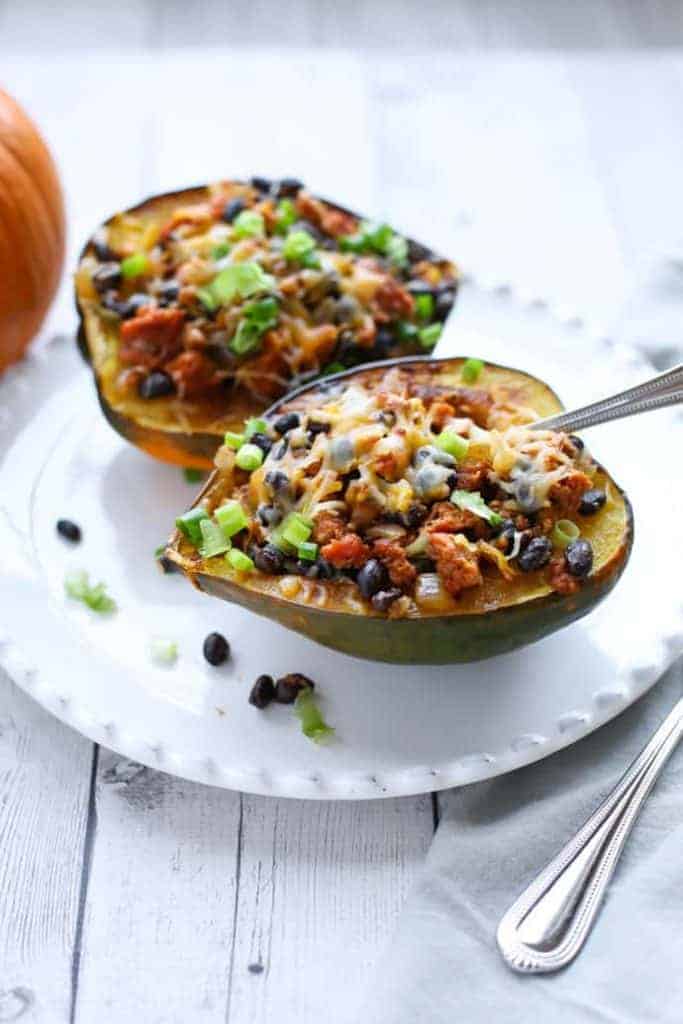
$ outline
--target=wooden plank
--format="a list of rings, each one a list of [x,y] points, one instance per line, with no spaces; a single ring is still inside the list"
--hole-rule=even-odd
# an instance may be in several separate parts
[[[279,801],[245,797],[240,881],[228,1021],[255,1024],[295,1024],[323,1020],[330,1024],[341,1024],[356,1019],[355,1012],[362,994],[360,980],[367,977],[394,923],[431,840],[433,827],[431,798],[427,796],[398,800],[346,803]]]
[[[49,715],[0,672],[0,895],[0,962],[2,966],[0,1020],[16,1020],[25,1013],[32,1022],[47,1024],[68,1020],[71,1006],[74,947],[79,911],[81,867],[87,821],[93,745]]]
[[[96,791],[96,823],[86,900],[75,1021],[119,1024],[124,1020],[137,1020],[157,1024],[185,1024],[189,1021],[224,1022],[236,893],[241,810],[240,795],[194,784],[145,768],[108,751],[101,752]]]

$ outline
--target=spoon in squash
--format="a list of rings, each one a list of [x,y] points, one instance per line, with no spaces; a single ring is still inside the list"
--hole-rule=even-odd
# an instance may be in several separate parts
[[[544,429],[569,432],[575,430],[585,429],[592,426],[683,402],[683,363],[640,384],[611,396],[579,408],[540,419],[532,424],[533,429]]]

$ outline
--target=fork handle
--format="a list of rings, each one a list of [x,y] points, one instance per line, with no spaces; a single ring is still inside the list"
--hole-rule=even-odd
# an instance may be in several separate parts
[[[533,429],[545,429],[569,431],[582,429],[602,423],[683,402],[683,364],[682,364],[626,390],[575,410],[565,412],[537,421],[531,425]]]
[[[501,920],[497,934],[498,947],[511,969],[521,973],[549,973],[564,967],[579,953],[592,927],[621,854],[634,823],[650,791],[683,734],[683,699],[676,705],[606,799],[571,840],[518,898]]]

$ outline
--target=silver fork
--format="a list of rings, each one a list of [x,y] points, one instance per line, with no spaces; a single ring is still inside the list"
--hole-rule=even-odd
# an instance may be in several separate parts
[[[683,734],[683,700],[680,699],[610,794],[579,831],[518,898],[501,920],[497,934],[498,946],[507,964],[519,973],[549,973],[564,967],[576,957],[588,936],[631,830],[648,795]]]
[[[577,409],[557,414],[534,422],[531,426],[535,429],[546,429],[566,431],[579,430],[599,424],[683,402],[683,363],[644,382],[619,393]]]

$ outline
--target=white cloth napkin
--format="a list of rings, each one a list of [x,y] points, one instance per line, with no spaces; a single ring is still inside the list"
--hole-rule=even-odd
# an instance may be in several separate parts
[[[561,973],[542,976],[520,976],[507,969],[494,943],[497,924],[511,903],[595,809],[683,692],[683,666],[678,665],[643,699],[608,726],[557,755],[503,777],[451,792],[421,877],[400,918],[397,931],[369,984],[360,1020],[368,1024],[466,1024],[497,1021],[513,1024],[681,1024],[683,1011],[683,748],[676,751],[649,799],[630,838],[591,936],[579,957]]]

